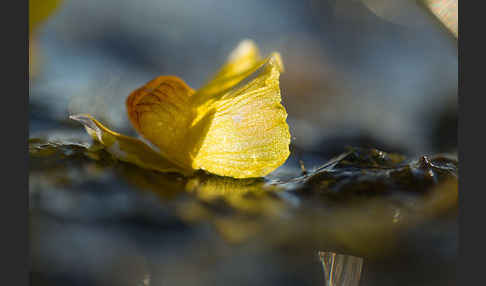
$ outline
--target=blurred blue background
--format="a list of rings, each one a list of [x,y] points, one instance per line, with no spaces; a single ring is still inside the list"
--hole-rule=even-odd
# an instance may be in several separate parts
[[[247,38],[255,40],[265,54],[275,50],[281,52],[287,71],[281,77],[283,102],[287,109],[294,145],[307,151],[324,152],[326,156],[341,150],[325,150],[337,145],[373,144],[391,151],[400,151],[412,155],[456,150],[455,130],[458,68],[456,43],[416,1],[391,1],[387,7],[400,21],[391,21],[378,16],[359,0],[322,1],[305,0],[301,1],[275,0],[266,1],[164,0],[86,0],[82,1],[64,1],[38,31],[35,37],[40,61],[38,72],[31,78],[30,102],[31,108],[30,132],[31,136],[47,130],[76,127],[66,119],[70,113],[91,113],[116,130],[134,135],[126,115],[124,100],[131,91],[158,75],[169,74],[180,76],[193,88],[198,88],[213,74],[240,40]]]

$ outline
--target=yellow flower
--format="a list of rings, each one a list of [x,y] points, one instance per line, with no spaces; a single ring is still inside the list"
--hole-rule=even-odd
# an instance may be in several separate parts
[[[279,74],[284,70],[280,55],[275,52],[266,58],[262,59],[255,44],[249,40],[243,40],[230,55],[227,62],[213,78],[199,90],[194,91],[182,80],[174,76],[160,76],[150,81],[130,94],[126,101],[127,110],[130,121],[139,134],[154,145],[158,151],[138,139],[122,135],[108,129],[90,115],[85,114],[69,116],[73,119],[81,122],[92,137],[104,145],[109,152],[119,159],[136,164],[142,167],[165,172],[173,171],[188,175],[200,169],[219,175],[240,178],[260,177],[268,174],[284,163],[289,155],[290,133],[286,121],[287,113],[281,102],[279,83]]]

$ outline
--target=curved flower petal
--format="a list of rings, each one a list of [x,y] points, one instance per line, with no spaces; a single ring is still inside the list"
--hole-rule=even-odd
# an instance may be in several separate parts
[[[198,90],[194,98],[195,104],[203,104],[242,81],[257,69],[264,64],[265,60],[262,59],[255,43],[250,40],[242,40],[239,44],[231,53],[228,58],[227,61],[213,77],[211,80]]]
[[[290,133],[286,122],[287,114],[281,103],[279,80],[280,72],[283,68],[279,53],[275,53],[265,60],[264,64],[238,84],[227,91],[209,100],[210,104],[205,104],[196,107],[199,116],[212,111],[212,119],[209,123],[204,139],[193,161],[193,168],[202,169],[216,174],[238,178],[260,177],[268,174],[284,163],[289,155]]]
[[[160,170],[182,170],[182,173],[202,169],[214,174],[239,178],[261,177],[271,172],[285,162],[289,155],[290,133],[286,121],[287,113],[281,103],[279,76],[284,67],[278,52],[265,59],[261,59],[257,47],[253,42],[245,40],[231,54],[228,61],[208,84],[195,93],[184,81],[174,76],[160,76],[150,81],[130,94],[126,101],[126,106],[131,123],[141,135],[160,150],[159,154],[139,140],[125,136],[109,130],[89,115],[76,116],[71,118],[82,122],[91,135],[106,146],[114,154],[122,160],[131,162],[143,167]]]
[[[194,141],[189,139],[189,134],[194,132],[191,124],[196,115],[195,111],[192,107],[190,98],[194,92],[184,81],[174,76],[159,76],[133,92],[129,96],[126,101],[126,106],[130,121],[136,130],[146,139],[159,148],[160,152],[167,158],[177,164],[185,168],[191,168],[191,164],[192,160],[189,155],[189,150],[194,149]]]
[[[141,167],[163,172],[177,172],[186,175],[193,173],[193,170],[189,169],[181,168],[165,158],[142,141],[135,138],[123,135],[110,130],[104,126],[90,115],[88,114],[79,114],[77,115],[71,115],[70,118],[83,124],[87,132],[91,135],[93,139],[104,145],[107,151],[119,160],[135,164]]]

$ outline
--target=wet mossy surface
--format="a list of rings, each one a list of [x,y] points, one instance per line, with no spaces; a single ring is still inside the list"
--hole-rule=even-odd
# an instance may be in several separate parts
[[[391,195],[403,193],[426,193],[435,185],[448,179],[457,178],[457,160],[444,155],[422,156],[416,159],[406,160],[404,156],[397,154],[390,154],[376,149],[350,148],[350,150],[325,164],[311,174],[296,180],[303,183],[302,189],[310,194],[320,194],[335,199],[349,200],[353,197],[366,197]]]
[[[371,148],[350,147],[343,153],[325,162],[318,168],[283,179],[276,177],[239,180],[200,172],[191,177],[154,172],[115,160],[101,146],[77,141],[31,138],[29,142],[30,226],[34,273],[38,280],[61,281],[83,276],[89,285],[133,285],[149,278],[155,286],[164,283],[186,285],[225,285],[225,281],[242,277],[238,285],[318,285],[323,283],[316,252],[325,250],[365,257],[364,286],[375,274],[379,266],[398,275],[401,268],[412,265],[416,276],[403,277],[403,283],[413,283],[423,269],[417,268],[424,259],[424,250],[437,251],[433,244],[445,244],[433,259],[443,268],[454,267],[457,207],[457,161],[452,155],[430,155],[411,158]],[[424,281],[437,281],[436,277],[425,275]],[[429,265],[425,267],[431,274],[437,267]],[[45,240],[55,247],[46,249]]]

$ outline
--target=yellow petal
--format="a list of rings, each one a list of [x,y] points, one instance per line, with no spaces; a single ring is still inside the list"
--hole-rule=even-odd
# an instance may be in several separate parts
[[[240,82],[247,77],[266,62],[262,59],[255,43],[250,40],[243,40],[230,54],[225,64],[212,78],[208,83],[198,90],[194,100],[196,104],[206,103],[209,100],[214,100],[214,98]]]
[[[138,139],[120,134],[110,130],[104,126],[90,115],[88,114],[81,114],[77,115],[71,115],[70,118],[83,124],[86,130],[93,138],[95,140],[105,146],[106,150],[119,160],[135,164],[141,167],[163,172],[177,172],[186,175],[192,174],[192,170],[181,168],[166,159],[146,144]]]
[[[158,147],[162,154],[176,164],[184,168],[191,168],[190,150],[194,149],[195,140],[188,140],[189,134],[193,132],[191,124],[195,116],[195,109],[191,106],[190,98],[194,91],[182,80],[174,76],[159,76],[133,92],[129,96],[126,101],[126,107],[131,122],[135,129],[146,139]]]
[[[166,169],[169,162],[183,170],[194,170],[203,169],[214,174],[239,178],[261,177],[271,172],[285,162],[289,155],[290,133],[286,121],[287,113],[281,103],[279,84],[279,74],[284,69],[278,52],[265,59],[260,59],[258,50],[253,42],[247,40],[242,42],[229,57],[228,61],[210,82],[196,93],[180,79],[173,76],[159,76],[130,94],[126,101],[126,106],[131,123],[140,134],[159,149],[160,154],[150,149],[144,151],[147,156],[156,154],[165,157],[162,169]],[[119,140],[123,138],[126,145],[132,146],[143,142],[136,139],[123,136],[107,129],[92,118],[88,118],[101,132]],[[141,166],[148,166],[139,155],[127,161],[136,162]],[[105,145],[113,144],[99,139]],[[135,151],[139,152],[138,148],[133,147]],[[98,134],[92,135],[99,138]]]
[[[279,80],[280,72],[283,68],[279,53],[274,53],[244,81],[238,84],[222,94],[215,95],[215,99],[211,100],[209,104],[202,104],[196,107],[198,116],[203,119],[205,114],[210,113],[212,118],[210,122],[202,144],[193,160],[193,168],[202,169],[215,174],[239,178],[259,177],[267,175],[285,162],[289,155],[290,133],[286,121],[287,113],[281,103]],[[197,92],[194,97],[198,96]]]

